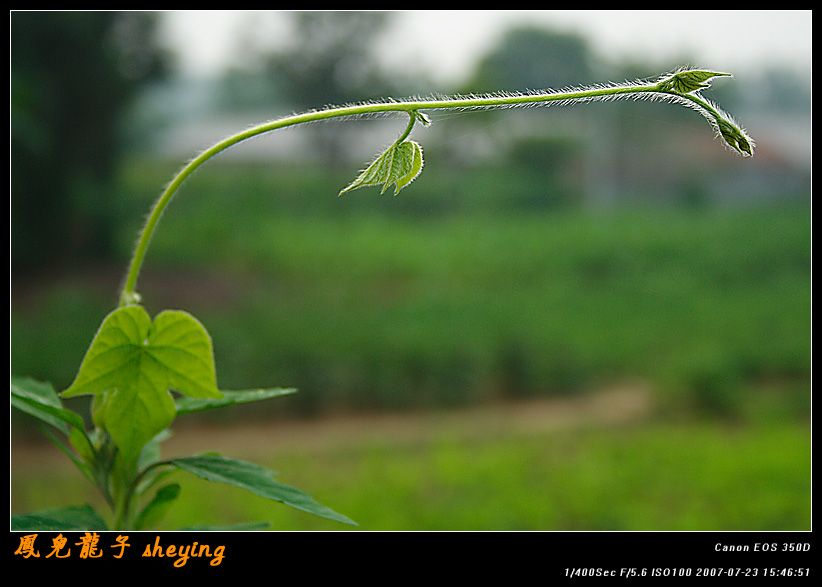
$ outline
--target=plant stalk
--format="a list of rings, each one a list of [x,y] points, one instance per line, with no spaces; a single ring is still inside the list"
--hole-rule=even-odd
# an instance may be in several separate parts
[[[139,296],[135,291],[138,275],[154,230],[170,200],[184,181],[209,159],[223,151],[247,139],[272,131],[301,124],[338,118],[391,113],[406,113],[410,115],[409,125],[398,141],[404,140],[410,133],[416,121],[418,111],[450,109],[489,109],[553,103],[563,103],[631,97],[652,97],[656,96],[688,100],[698,106],[715,127],[719,124],[718,129],[733,148],[748,155],[747,143],[732,144],[722,127],[725,118],[702,99],[695,99],[694,94],[677,92],[663,85],[664,77],[655,82],[639,82],[560,91],[506,95],[486,95],[462,97],[450,97],[369,103],[329,108],[285,117],[257,125],[220,141],[193,159],[179,171],[155,204],[139,238],[120,296],[120,307],[139,302]],[[733,131],[740,130],[733,124]]]

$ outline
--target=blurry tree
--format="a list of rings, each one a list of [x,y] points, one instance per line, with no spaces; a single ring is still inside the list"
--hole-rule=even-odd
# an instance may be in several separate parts
[[[528,178],[520,193],[509,193],[511,204],[520,207],[555,207],[578,203],[582,194],[582,159],[585,155],[586,127],[585,121],[589,114],[582,109],[556,109],[546,116],[544,112],[520,113],[505,125],[504,135],[494,138],[499,147],[508,150],[507,163],[517,169],[519,179]],[[473,93],[556,89],[593,82],[594,75],[589,49],[585,39],[577,35],[560,33],[542,28],[512,28],[496,47],[480,61],[474,73],[461,90],[462,93]],[[505,116],[506,112],[495,112],[489,116]],[[488,132],[492,132],[498,127],[491,125]]]
[[[477,92],[542,90],[550,88],[557,89],[570,85],[582,85],[594,81],[586,40],[577,35],[563,34],[540,28],[516,28],[507,33],[498,47],[480,62],[475,73],[468,82],[466,91]]]
[[[297,111],[382,97],[388,93],[389,85],[378,67],[373,48],[376,35],[384,31],[391,13],[382,12],[315,11],[291,13],[295,28],[294,43],[288,50],[269,56],[267,66],[268,72],[277,79],[277,83]],[[336,132],[340,125],[320,125],[317,129],[321,147],[331,162],[336,160],[338,150]]]
[[[62,265],[83,258],[109,256],[118,201],[110,189],[118,154],[118,117],[143,80],[162,73],[161,54],[152,40],[154,14],[146,12],[12,11],[10,15],[10,108],[11,254],[12,269],[16,271]]]

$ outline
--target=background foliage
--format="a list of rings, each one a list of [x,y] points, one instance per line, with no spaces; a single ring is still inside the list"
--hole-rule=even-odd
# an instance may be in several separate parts
[[[609,385],[637,382],[652,389],[655,423],[647,428],[525,438],[489,435],[480,443],[438,437],[413,449],[386,443],[342,453],[330,449],[317,459],[297,451],[280,456],[275,468],[296,472],[295,484],[314,487],[318,479],[348,478],[313,494],[367,528],[800,529],[810,524],[811,260],[810,166],[757,131],[756,122],[778,114],[789,129],[810,112],[810,90],[781,73],[764,73],[755,92],[740,81],[716,86],[717,100],[747,123],[760,147],[748,161],[723,153],[696,114],[666,105],[629,103],[435,116],[433,126],[414,134],[426,151],[426,176],[396,198],[367,190],[336,197],[369,155],[395,138],[404,123],[375,120],[320,125],[239,146],[189,180],[166,213],[148,256],[140,287],[148,309],[181,308],[198,315],[214,338],[218,380],[224,389],[279,385],[301,390],[253,413],[238,408],[222,426],[364,412],[434,411],[550,397],[580,397]],[[306,46],[262,56],[262,72],[236,70],[203,86],[179,76],[153,40],[152,13],[12,13],[11,24],[11,371],[68,387],[101,319],[112,307],[140,221],[178,164],[227,132],[287,111],[391,94],[482,91],[564,85],[651,75],[658,69],[635,64],[617,70],[596,60],[583,40],[542,30],[514,30],[479,63],[473,77],[461,88],[429,88],[425,79],[377,78],[368,43],[348,44],[350,32],[388,15],[297,14]],[[31,483],[12,487],[23,510],[36,503],[46,481],[35,474]],[[311,41],[332,21],[336,31],[332,52]],[[671,515],[662,515],[675,494],[688,491]],[[296,514],[281,512],[284,525],[308,523]],[[14,414],[12,428],[25,436],[27,421]]]

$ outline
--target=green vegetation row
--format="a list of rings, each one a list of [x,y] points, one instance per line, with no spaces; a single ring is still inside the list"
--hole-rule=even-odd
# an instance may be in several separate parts
[[[782,381],[802,384],[810,380],[811,316],[811,217],[808,205],[728,210],[686,211],[670,208],[623,209],[607,214],[545,209],[479,209],[475,211],[412,213],[394,209],[407,199],[373,195],[340,198],[311,192],[337,180],[333,172],[273,177],[243,169],[240,175],[254,179],[242,184],[231,164],[210,169],[206,182],[193,177],[163,220],[142,279],[147,308],[190,306],[214,335],[219,383],[229,388],[253,387],[263,380],[301,389],[299,393],[276,403],[306,412],[347,408],[396,408],[470,404],[491,399],[577,392],[602,383],[635,378],[650,380],[687,405],[733,413],[742,382]],[[12,363],[47,380],[65,381],[84,351],[88,328],[103,316],[110,299],[100,299],[78,284],[79,295],[45,311],[60,314],[67,331],[48,335],[69,340],[44,340],[34,312],[13,313]],[[132,177],[134,193],[140,192],[137,175],[151,186],[154,178],[142,172]],[[49,349],[72,343],[62,356],[49,356]],[[316,210],[286,204],[301,201],[318,202]],[[124,255],[132,244],[133,231],[122,236]],[[368,198],[367,211],[356,207],[356,197]],[[446,193],[435,198],[452,203],[457,196]],[[332,215],[323,201],[343,209]]]

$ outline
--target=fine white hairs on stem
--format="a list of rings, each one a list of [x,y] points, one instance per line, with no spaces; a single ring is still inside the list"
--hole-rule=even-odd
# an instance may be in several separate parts
[[[717,135],[722,138],[725,144],[735,152],[745,157],[753,156],[755,144],[743,127],[717,105],[700,94],[701,90],[709,87],[712,79],[716,77],[731,76],[731,74],[691,68],[681,68],[671,74],[662,76],[658,83],[659,90],[701,113],[709,122],[715,130]]]
[[[439,96],[423,99],[387,100],[313,110],[262,123],[222,140],[193,159],[177,174],[154,206],[138,241],[121,294],[121,306],[132,304],[137,299],[134,289],[141,265],[152,234],[161,215],[179,186],[198,168],[212,157],[238,143],[268,132],[314,122],[348,117],[377,116],[403,113],[410,116],[408,125],[401,137],[367,167],[342,193],[366,186],[382,186],[383,192],[391,184],[395,184],[395,194],[416,178],[423,167],[422,147],[414,141],[406,140],[417,122],[426,125],[430,122],[424,112],[430,110],[463,110],[559,105],[598,100],[633,99],[661,99],[682,103],[697,110],[707,119],[727,146],[743,156],[753,156],[754,143],[742,127],[716,105],[701,96],[700,92],[709,86],[712,79],[730,74],[694,68],[682,68],[653,80],[598,85],[554,91],[491,94],[449,97]]]

